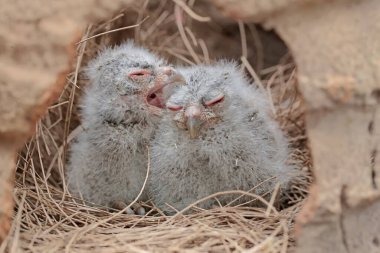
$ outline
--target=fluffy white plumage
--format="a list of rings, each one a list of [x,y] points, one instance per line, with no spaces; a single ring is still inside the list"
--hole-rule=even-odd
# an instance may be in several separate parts
[[[214,193],[229,190],[249,190],[256,186],[254,193],[261,194],[272,191],[276,182],[280,182],[282,189],[286,189],[292,179],[298,174],[296,169],[286,163],[289,155],[288,143],[278,125],[270,116],[270,107],[265,94],[248,82],[237,68],[235,64],[222,61],[214,65],[201,65],[188,68],[178,69],[184,76],[188,84],[177,89],[167,102],[167,106],[175,111],[167,113],[162,119],[151,146],[151,175],[148,188],[152,198],[156,205],[168,213],[174,212],[165,202],[179,210],[200,199]],[[208,201],[200,205],[206,209],[212,205],[214,201]],[[220,202],[225,203],[232,198],[226,197],[221,197]],[[274,176],[275,180],[266,180]]]
[[[165,66],[166,62],[144,49],[136,46],[130,42],[114,48],[108,48],[89,64],[87,71],[90,83],[86,90],[81,104],[82,110],[82,125],[84,130],[80,134],[71,148],[68,170],[68,185],[71,192],[87,201],[98,205],[113,206],[117,203],[128,203],[136,198],[143,185],[147,169],[147,147],[161,116],[162,110],[159,106],[159,97],[164,86],[169,83],[172,77],[177,76],[172,68]],[[142,201],[147,198],[145,193],[141,197]]]

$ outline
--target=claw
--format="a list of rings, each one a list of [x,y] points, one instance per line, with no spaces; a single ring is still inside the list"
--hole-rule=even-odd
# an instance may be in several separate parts
[[[142,216],[144,216],[146,213],[145,208],[141,206],[136,210],[136,214]]]
[[[143,216],[145,213],[145,209],[140,205],[136,203],[133,205],[131,206],[135,208],[133,209],[130,207],[127,208],[127,204],[125,202],[121,201],[115,201],[111,203],[111,207],[118,210],[123,210],[125,209],[124,213],[129,215],[133,215],[136,214],[136,211],[133,211],[136,210],[137,210],[137,214],[141,215],[139,213],[139,212],[141,213],[143,211],[138,209],[141,208],[142,208],[144,212]]]
[[[134,203],[132,206],[135,214],[142,216],[144,216],[146,213],[145,208],[139,204],[138,203]]]

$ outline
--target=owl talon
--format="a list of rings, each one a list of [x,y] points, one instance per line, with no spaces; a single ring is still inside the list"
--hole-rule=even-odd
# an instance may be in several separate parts
[[[137,215],[143,216],[147,213],[146,212],[145,208],[140,205],[141,204],[136,203],[132,205],[134,212]]]
[[[145,208],[141,206],[137,209],[136,210],[136,214],[142,216],[144,216],[146,213]]]
[[[123,212],[126,214],[132,215],[136,213],[129,207]]]
[[[128,205],[124,202],[120,201],[116,201],[111,204],[111,207],[118,210],[122,210],[125,209],[124,213],[130,215],[136,214],[135,213],[132,209],[131,207],[126,208],[127,206]]]

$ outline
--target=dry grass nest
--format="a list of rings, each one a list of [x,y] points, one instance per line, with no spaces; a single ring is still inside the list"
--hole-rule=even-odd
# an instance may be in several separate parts
[[[273,191],[270,203],[263,208],[244,206],[223,206],[209,210],[204,210],[194,207],[194,213],[185,215],[180,213],[174,216],[166,216],[161,213],[149,202],[142,204],[151,208],[145,216],[130,215],[84,205],[82,201],[74,198],[68,193],[65,183],[65,167],[70,143],[75,137],[79,124],[77,102],[81,95],[83,88],[89,82],[83,78],[83,67],[104,47],[117,44],[131,37],[138,43],[165,57],[173,64],[196,64],[202,62],[208,63],[222,56],[236,59],[242,63],[242,68],[258,85],[262,85],[272,102],[274,115],[288,136],[294,150],[291,160],[298,163],[300,168],[310,174],[310,158],[305,134],[302,101],[296,88],[295,65],[287,52],[276,60],[266,58],[265,44],[263,37],[267,36],[252,24],[247,24],[228,22],[215,15],[211,20],[207,17],[213,13],[212,8],[204,3],[187,2],[186,6],[177,1],[139,1],[110,19],[101,23],[89,25],[84,34],[81,42],[77,44],[77,58],[67,79],[65,87],[57,102],[49,108],[47,114],[36,124],[36,133],[25,145],[18,157],[14,198],[16,204],[11,232],[1,246],[0,251],[15,252],[23,251],[32,252],[248,252],[290,252],[294,247],[294,218],[302,207],[310,181],[310,176],[300,178],[287,194],[288,200],[282,208],[277,208],[272,204],[277,192]]]

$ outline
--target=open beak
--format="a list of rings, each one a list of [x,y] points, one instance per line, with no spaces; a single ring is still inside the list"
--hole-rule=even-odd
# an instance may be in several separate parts
[[[166,100],[168,99],[174,90],[177,85],[182,85],[186,83],[185,78],[171,67],[161,67],[157,69],[157,75],[153,87],[149,89],[146,99],[148,104],[160,108],[164,108]]]
[[[202,125],[202,121],[200,118],[201,112],[198,106],[192,105],[187,108],[185,112],[186,121],[186,125],[188,129],[191,140],[197,138],[200,134],[201,127]]]

